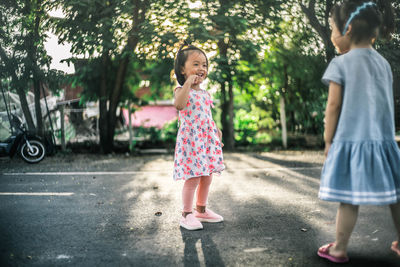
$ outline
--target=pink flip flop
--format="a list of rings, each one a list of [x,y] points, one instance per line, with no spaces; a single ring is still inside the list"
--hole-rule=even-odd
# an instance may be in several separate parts
[[[397,253],[398,256],[400,256],[400,252],[399,243],[398,241],[393,241],[392,243],[391,250]]]
[[[329,248],[333,246],[334,244],[335,243],[331,243],[327,245],[327,246],[319,248],[319,249],[317,253],[321,258],[324,258],[332,262],[337,263],[345,263],[349,261],[349,258],[347,257],[335,257],[329,254]]]

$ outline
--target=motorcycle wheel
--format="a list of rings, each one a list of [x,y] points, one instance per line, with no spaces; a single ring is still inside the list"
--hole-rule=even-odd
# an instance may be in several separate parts
[[[21,156],[26,162],[31,163],[37,163],[41,161],[44,157],[46,152],[45,148],[41,142],[37,140],[29,140],[29,142],[32,148],[32,150],[30,150],[26,142],[21,146],[20,153]]]

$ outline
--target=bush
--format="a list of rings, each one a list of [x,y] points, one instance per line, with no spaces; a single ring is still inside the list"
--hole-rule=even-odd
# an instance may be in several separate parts
[[[238,146],[242,146],[262,144],[266,144],[272,141],[272,138],[268,131],[270,129],[273,127],[274,123],[268,112],[257,107],[252,104],[250,112],[244,109],[239,109],[235,114],[234,126],[235,132],[235,141]]]
[[[161,130],[161,134],[160,136],[162,141],[166,142],[168,144],[175,144],[177,135],[178,127],[178,120],[176,119],[164,125],[164,126]]]
[[[135,140],[133,145],[137,147],[167,147],[167,148],[175,146],[177,132],[178,128],[177,127],[177,120],[173,120],[173,121],[166,123],[162,129],[154,127],[147,128],[143,127],[139,127],[134,129],[134,134]]]

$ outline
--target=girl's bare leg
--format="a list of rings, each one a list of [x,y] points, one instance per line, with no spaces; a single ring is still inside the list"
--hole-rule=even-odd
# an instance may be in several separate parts
[[[395,227],[397,231],[397,235],[398,237],[396,241],[393,241],[391,248],[394,252],[396,252],[400,257],[400,249],[399,245],[400,237],[400,202],[398,202],[398,203],[390,205],[390,208],[392,216],[393,221],[395,225]]]
[[[340,203],[337,214],[336,221],[336,240],[334,245],[329,248],[329,254],[335,257],[347,257],[347,249],[350,237],[355,225],[358,216],[358,212],[359,206],[348,204]]]

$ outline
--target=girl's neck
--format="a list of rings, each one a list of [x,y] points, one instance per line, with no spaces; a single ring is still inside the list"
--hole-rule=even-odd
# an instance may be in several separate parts
[[[350,46],[350,50],[358,48],[372,48],[372,43],[370,42],[364,42],[360,43],[356,43],[358,44],[352,43]]]
[[[190,88],[197,91],[200,90],[201,90],[200,85],[198,84],[193,86]]]

